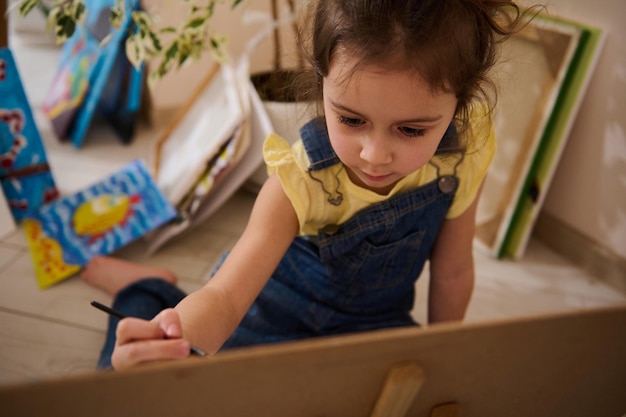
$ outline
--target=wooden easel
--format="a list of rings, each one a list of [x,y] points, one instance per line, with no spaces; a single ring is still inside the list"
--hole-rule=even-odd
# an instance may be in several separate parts
[[[13,386],[0,387],[0,415],[7,416],[166,416],[347,417],[487,417],[622,416],[626,410],[626,305],[610,308],[531,318],[474,324],[448,324],[423,328],[399,329],[234,350],[208,358],[198,358],[139,367],[130,371],[88,375]]]

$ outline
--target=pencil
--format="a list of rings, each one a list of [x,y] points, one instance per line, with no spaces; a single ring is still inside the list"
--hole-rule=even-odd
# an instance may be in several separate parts
[[[126,318],[127,316],[107,306],[96,301],[90,301],[92,306],[117,318],[120,319]],[[206,352],[199,348],[194,346],[190,346],[190,352],[195,355],[202,356],[207,356]]]

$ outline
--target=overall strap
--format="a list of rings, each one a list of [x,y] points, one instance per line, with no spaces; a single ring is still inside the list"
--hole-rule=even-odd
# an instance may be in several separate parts
[[[300,133],[301,139],[310,161],[309,171],[317,171],[334,165],[340,162],[331,146],[324,118],[322,117],[317,117],[306,124],[301,128]]]

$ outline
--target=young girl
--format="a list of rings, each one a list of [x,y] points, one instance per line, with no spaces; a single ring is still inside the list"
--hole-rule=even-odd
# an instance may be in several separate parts
[[[472,293],[474,275],[472,248],[475,214],[482,181],[495,151],[495,141],[487,107],[488,72],[495,60],[497,42],[515,28],[525,16],[511,0],[417,0],[395,1],[369,0],[321,0],[312,6],[311,31],[312,96],[320,99],[323,115],[302,127],[300,139],[293,147],[274,134],[265,141],[264,154],[270,176],[259,193],[245,231],[206,286],[187,296],[176,292],[175,277],[168,272],[132,268],[110,284],[105,284],[107,261],[98,258],[83,271],[84,279],[117,294],[116,305],[143,306],[146,294],[174,296],[155,309],[168,307],[149,321],[131,318],[120,321],[111,361],[116,369],[147,361],[187,357],[191,343],[213,354],[220,349],[416,324],[409,315],[414,303],[414,284],[427,260],[430,268],[428,321],[462,320]],[[155,280],[142,279],[149,274],[161,277]],[[115,335],[111,332],[108,349],[112,348]],[[143,314],[149,319],[156,311]]]

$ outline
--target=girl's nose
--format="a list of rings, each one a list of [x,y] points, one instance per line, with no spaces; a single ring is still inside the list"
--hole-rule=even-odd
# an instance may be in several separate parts
[[[360,156],[362,160],[373,166],[384,165],[390,163],[392,159],[392,155],[387,142],[384,138],[368,136],[364,138],[362,142]]]

